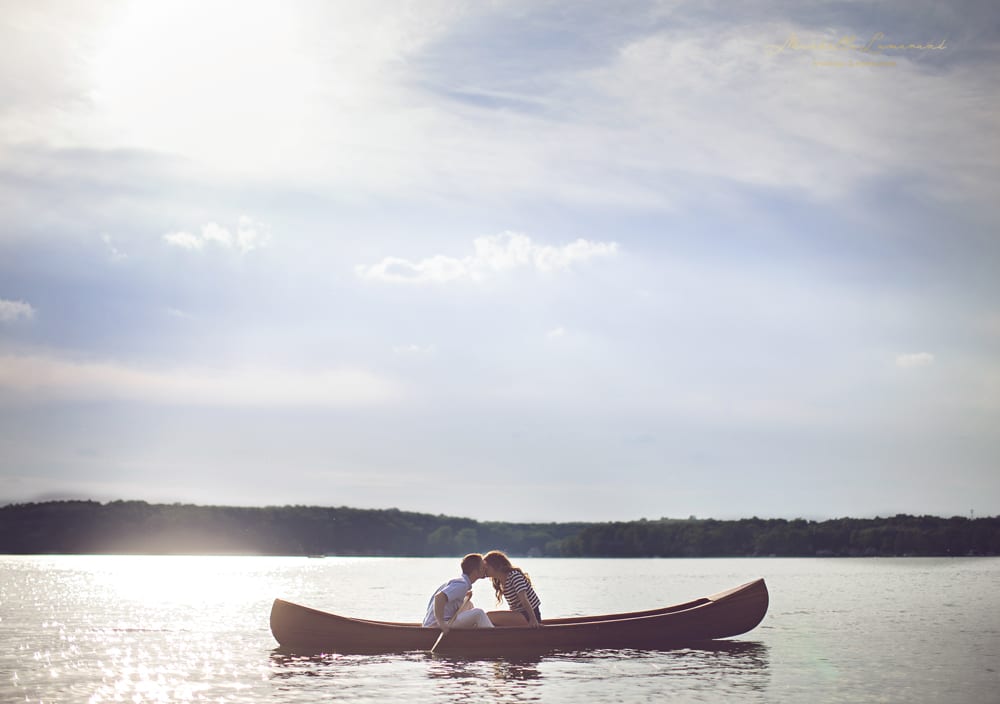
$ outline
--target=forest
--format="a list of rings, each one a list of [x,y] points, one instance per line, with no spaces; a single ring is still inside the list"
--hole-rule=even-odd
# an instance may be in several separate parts
[[[169,554],[449,556],[499,548],[515,556],[579,557],[695,557],[812,556],[835,557],[1000,555],[1000,517],[947,517],[899,515],[882,518],[841,518],[821,521],[753,518],[730,520],[688,518],[596,523],[504,523],[386,509],[302,506],[262,507],[199,506],[184,504],[152,504],[141,501],[53,501],[0,506],[0,554]]]

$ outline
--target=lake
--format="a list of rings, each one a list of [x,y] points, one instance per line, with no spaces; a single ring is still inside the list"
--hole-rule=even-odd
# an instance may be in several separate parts
[[[271,600],[278,597],[345,615],[388,620],[419,621],[433,589],[458,572],[458,559],[127,556],[0,556],[0,702],[287,702],[346,701],[467,702],[476,700],[526,702],[641,702],[670,699],[675,702],[1000,702],[1000,558],[788,559],[515,559],[531,576],[541,599],[544,618],[646,609],[705,596],[762,576],[771,593],[770,609],[760,627],[722,647],[662,651],[608,651],[565,653],[522,659],[465,659],[419,653],[385,656],[292,656],[279,653],[267,625]],[[482,580],[475,585],[475,604],[496,609],[491,586]]]

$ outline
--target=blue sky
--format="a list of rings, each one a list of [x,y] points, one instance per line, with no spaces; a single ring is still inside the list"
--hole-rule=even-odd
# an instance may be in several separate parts
[[[1000,213],[999,28],[989,3],[632,2],[620,4],[527,2],[2,3],[0,14],[0,502],[74,497],[252,505],[299,503],[404,509],[503,520],[608,520],[696,515],[716,518],[1000,513]]]

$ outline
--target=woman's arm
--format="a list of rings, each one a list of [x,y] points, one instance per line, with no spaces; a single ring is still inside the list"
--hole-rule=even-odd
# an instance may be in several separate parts
[[[537,628],[541,626],[537,619],[534,610],[529,601],[526,590],[523,590],[516,593],[516,598],[520,606],[519,610],[527,617],[529,624],[532,628]]]

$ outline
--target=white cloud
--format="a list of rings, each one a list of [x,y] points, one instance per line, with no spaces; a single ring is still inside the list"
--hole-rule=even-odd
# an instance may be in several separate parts
[[[114,243],[113,239],[110,235],[105,233],[100,237],[107,247],[110,253],[112,261],[120,261],[125,259],[129,256],[118,249]]]
[[[596,242],[580,239],[563,246],[539,245],[522,233],[506,232],[496,235],[477,238],[473,244],[474,254],[461,258],[437,255],[414,262],[396,257],[388,257],[371,266],[357,266],[356,271],[361,278],[378,281],[406,283],[443,283],[466,280],[478,281],[502,272],[517,269],[528,269],[545,273],[569,269],[573,264],[595,258],[613,256],[619,251],[617,242]]]
[[[33,318],[36,312],[33,306],[23,301],[17,301],[0,299],[0,322],[12,322],[21,318],[28,319]]]
[[[998,172],[989,155],[996,153],[996,97],[984,90],[984,72],[978,67],[937,70],[903,55],[892,69],[821,70],[811,66],[811,57],[768,56],[763,47],[797,30],[804,37],[808,30],[788,24],[764,23],[733,27],[683,27],[641,34],[596,68],[547,75],[550,91],[538,93],[537,82],[524,80],[525,97],[548,102],[549,110],[517,112],[466,108],[464,115],[432,101],[421,114],[433,117],[426,131],[452,155],[491,154],[490,171],[475,170],[467,161],[445,160],[446,183],[492,192],[525,190],[592,202],[644,203],[672,207],[683,198],[702,194],[706,179],[806,192],[817,198],[835,199],[867,186],[867,178],[892,177],[904,170],[924,177],[911,187],[943,192],[984,194],[996,190]],[[870,107],[864,114],[845,120],[842,109],[844,95]],[[920,97],[931,91],[942,99],[925,106]],[[494,142],[504,143],[502,154],[489,147]],[[933,166],[951,164],[952,172]],[[746,130],[748,116],[756,129]]]
[[[564,327],[560,326],[550,330],[546,333],[546,337],[551,340],[558,339],[564,337],[567,333]]]
[[[199,250],[203,248],[204,244],[203,240],[196,236],[184,231],[165,234],[163,238],[168,244],[179,247],[183,249],[195,250]]]
[[[171,307],[165,308],[165,313],[169,316],[173,318],[184,320],[188,320],[195,319],[193,315],[187,312],[177,308]]]
[[[208,406],[346,406],[380,404],[399,397],[401,391],[394,382],[367,371],[356,369],[332,369],[307,372],[260,368],[246,368],[215,370],[149,370],[108,362],[80,362],[43,356],[24,356],[0,356],[0,391],[31,401],[98,401],[111,400],[161,404]]]
[[[231,248],[233,245],[233,238],[229,231],[214,222],[210,222],[202,227],[202,231],[201,238],[206,242],[213,242],[225,248]]]
[[[411,343],[406,345],[397,346],[393,348],[394,355],[403,356],[422,356],[433,355],[436,351],[433,345],[422,346],[420,345]]]
[[[259,223],[255,223],[252,219],[245,215],[240,217],[236,235],[236,244],[242,252],[247,252],[264,246],[270,241],[270,236],[269,232],[265,226]]]
[[[897,356],[895,362],[897,367],[906,368],[912,368],[929,366],[935,362],[935,355],[925,352],[909,353]]]
[[[195,235],[185,231],[181,231],[165,234],[162,238],[170,245],[190,250],[203,250],[208,243],[226,249],[237,249],[242,253],[246,253],[267,245],[270,239],[269,229],[261,223],[257,223],[250,217],[243,215],[239,219],[235,235],[228,229],[213,221],[202,226],[200,235]]]

